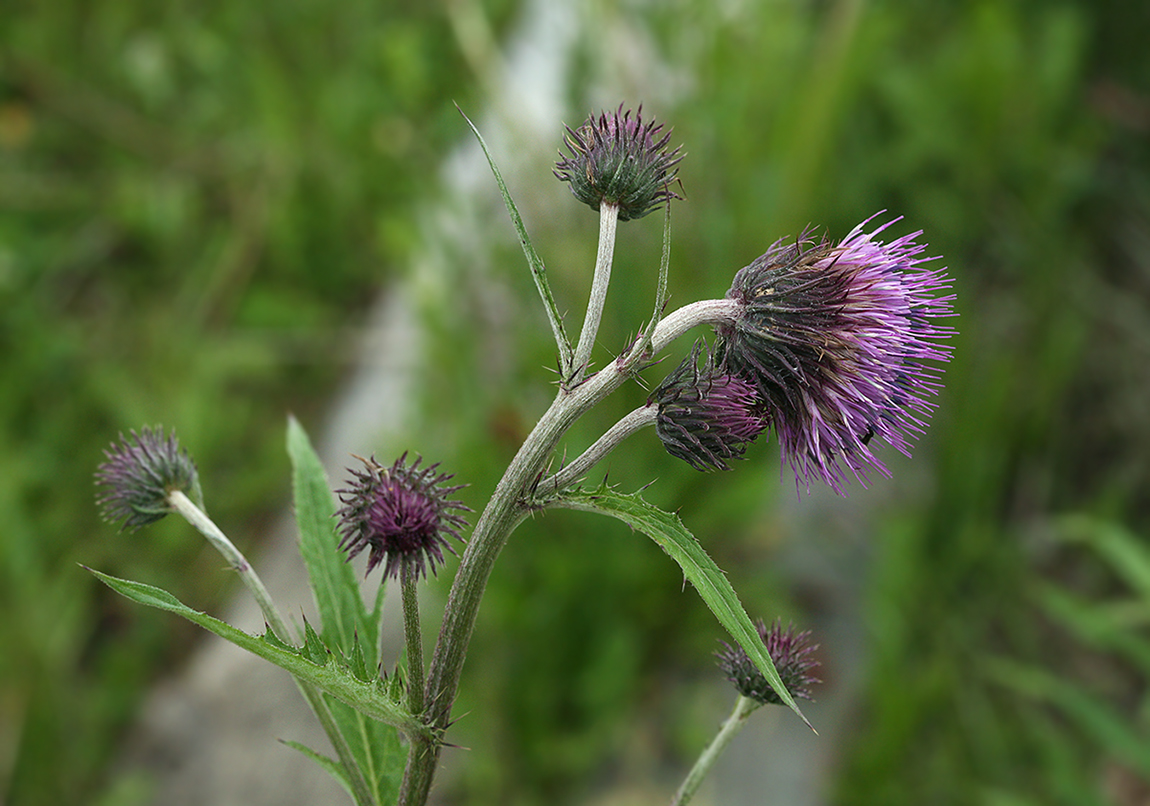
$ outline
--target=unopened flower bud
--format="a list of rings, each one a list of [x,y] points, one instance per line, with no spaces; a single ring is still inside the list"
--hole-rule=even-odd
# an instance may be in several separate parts
[[[668,452],[701,471],[730,470],[727,460],[741,457],[746,448],[769,424],[756,388],[741,378],[716,370],[709,353],[699,367],[700,346],[696,345],[692,352],[660,385],[651,395],[650,401],[658,404],[656,433]]]
[[[793,624],[784,630],[779,619],[769,630],[761,619],[755,625],[780,678],[789,693],[796,699],[811,699],[811,686],[822,681],[810,674],[821,665],[811,655],[819,646],[810,643],[810,630],[796,633]],[[783,700],[741,647],[732,647],[721,641],[724,650],[716,652],[718,664],[741,695],[763,704],[783,704]]]
[[[339,547],[346,549],[350,560],[365,549],[369,550],[367,574],[382,562],[385,578],[399,578],[401,573],[425,577],[429,568],[433,574],[444,561],[443,548],[453,551],[448,536],[463,540],[458,530],[467,523],[457,510],[470,511],[468,507],[448,497],[466,485],[442,486],[452,475],[437,473],[438,463],[420,468],[421,458],[408,466],[405,453],[390,467],[381,466],[373,459],[362,459],[364,470],[350,470],[353,478],[349,488],[337,491],[344,506],[337,512],[342,539]]]
[[[199,505],[202,500],[195,463],[179,445],[174,432],[165,438],[162,428],[145,428],[138,434],[133,430],[128,438],[120,437],[120,441],[105,450],[106,461],[99,466],[95,475],[96,484],[105,488],[97,500],[105,520],[111,522],[122,521],[121,530],[133,531],[143,526],[159,520],[173,510],[168,497],[175,491],[181,491]]]
[[[603,203],[618,206],[620,221],[641,218],[671,198],[682,198],[669,189],[677,176],[676,166],[682,159],[681,148],[668,149],[671,132],[660,135],[663,127],[652,122],[643,123],[641,108],[633,114],[621,106],[614,112],[591,116],[576,131],[567,126],[565,143],[572,156],[561,155],[553,172],[561,180],[569,183],[576,198],[598,211]]]

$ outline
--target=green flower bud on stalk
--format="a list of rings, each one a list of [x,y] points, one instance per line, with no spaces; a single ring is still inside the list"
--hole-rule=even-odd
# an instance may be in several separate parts
[[[105,450],[106,461],[99,466],[95,475],[96,484],[106,489],[97,499],[105,520],[112,523],[122,520],[121,530],[133,531],[161,519],[175,510],[168,497],[175,491],[182,492],[202,508],[202,496],[195,464],[186,451],[181,449],[174,433],[165,438],[162,428],[145,428],[138,434],[133,430],[127,438],[120,434],[120,441]]]
[[[677,177],[677,165],[682,158],[681,148],[668,149],[671,131],[659,136],[663,128],[652,121],[643,123],[641,106],[634,114],[620,105],[616,112],[590,116],[576,131],[567,126],[565,143],[572,156],[566,158],[562,152],[554,170],[556,177],[570,184],[575,197],[597,211],[604,203],[618,207],[621,222],[641,218],[672,198],[682,198],[669,189]]]

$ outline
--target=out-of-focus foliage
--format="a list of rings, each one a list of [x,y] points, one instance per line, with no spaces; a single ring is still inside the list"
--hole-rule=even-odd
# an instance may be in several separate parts
[[[118,535],[95,517],[92,472],[118,431],[160,422],[175,427],[200,464],[209,508],[239,535],[265,524],[286,502],[288,465],[281,446],[285,410],[309,416],[322,406],[350,360],[368,300],[402,267],[413,242],[412,207],[432,187],[446,144],[461,134],[452,99],[467,100],[467,72],[447,18],[437,6],[395,2],[293,0],[283,4],[15,1],[0,16],[0,513],[0,800],[13,805],[87,802],[146,681],[185,644],[183,626],[126,606],[91,581],[76,562],[160,583],[194,603],[217,600],[226,577],[184,524],[164,523],[142,535]]]

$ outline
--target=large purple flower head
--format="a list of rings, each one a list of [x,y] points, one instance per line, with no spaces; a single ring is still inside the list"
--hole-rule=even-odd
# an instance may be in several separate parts
[[[173,510],[169,497],[175,490],[186,494],[198,505],[203,505],[196,464],[180,446],[174,432],[165,437],[162,428],[144,428],[138,433],[132,429],[128,438],[120,434],[120,441],[105,450],[106,461],[100,464],[95,475],[96,483],[104,489],[96,500],[107,522],[122,521],[121,530],[133,531],[161,519]]]
[[[821,681],[811,673],[821,665],[811,655],[819,646],[810,643],[811,631],[796,632],[793,625],[785,629],[778,618],[769,630],[761,619],[755,622],[755,626],[787,691],[796,699],[811,699],[811,686]],[[742,648],[721,642],[724,649],[715,653],[720,667],[741,695],[763,704],[783,704],[782,699]]]
[[[668,376],[652,394],[648,402],[657,403],[656,433],[667,451],[701,471],[730,469],[727,460],[741,457],[746,446],[768,427],[761,400],[754,386],[743,379],[717,369],[709,352],[700,367],[699,360],[701,346],[697,344],[690,355]]]
[[[953,294],[940,294],[951,286],[945,268],[926,268],[917,232],[885,244],[875,238],[894,221],[866,233],[867,219],[837,244],[803,235],[794,245],[776,244],[737,274],[727,296],[741,304],[734,324],[718,326],[724,367],[755,385],[764,400],[779,437],[784,460],[793,468],[800,486],[809,490],[811,479],[821,479],[842,495],[850,475],[866,486],[868,467],[889,477],[889,471],[871,449],[875,437],[909,456],[911,441],[922,432],[934,405],[926,398],[937,394],[941,369],[929,362],[944,362],[950,358],[950,347],[939,343],[955,332],[938,321],[952,315]]]
[[[566,157],[561,153],[553,173],[561,180],[569,183],[576,198],[598,211],[602,203],[615,204],[619,209],[619,220],[624,221],[643,217],[667,200],[679,197],[668,188],[678,175],[676,167],[682,158],[680,149],[668,149],[671,131],[660,136],[663,127],[651,121],[643,123],[641,106],[633,115],[621,105],[616,111],[589,117],[578,130],[567,127],[565,143],[572,156]]]
[[[452,475],[437,473],[438,463],[421,468],[421,458],[408,466],[405,453],[390,467],[381,466],[373,459],[362,459],[364,470],[350,470],[353,479],[349,488],[337,491],[344,506],[336,513],[342,535],[340,547],[347,550],[349,560],[367,548],[369,552],[367,574],[384,561],[384,578],[399,578],[403,573],[425,578],[429,567],[433,574],[444,560],[443,548],[453,551],[447,536],[462,540],[458,530],[467,523],[456,511],[471,509],[448,497],[466,485],[442,486]]]

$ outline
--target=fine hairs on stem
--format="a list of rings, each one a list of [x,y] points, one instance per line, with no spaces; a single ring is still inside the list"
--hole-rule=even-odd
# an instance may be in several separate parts
[[[598,247],[589,301],[583,326],[574,356],[572,384],[578,384],[585,376],[590,363],[590,357],[597,335],[610,281],[617,226],[619,215],[619,207],[615,204],[605,201],[600,205],[600,227]]]

